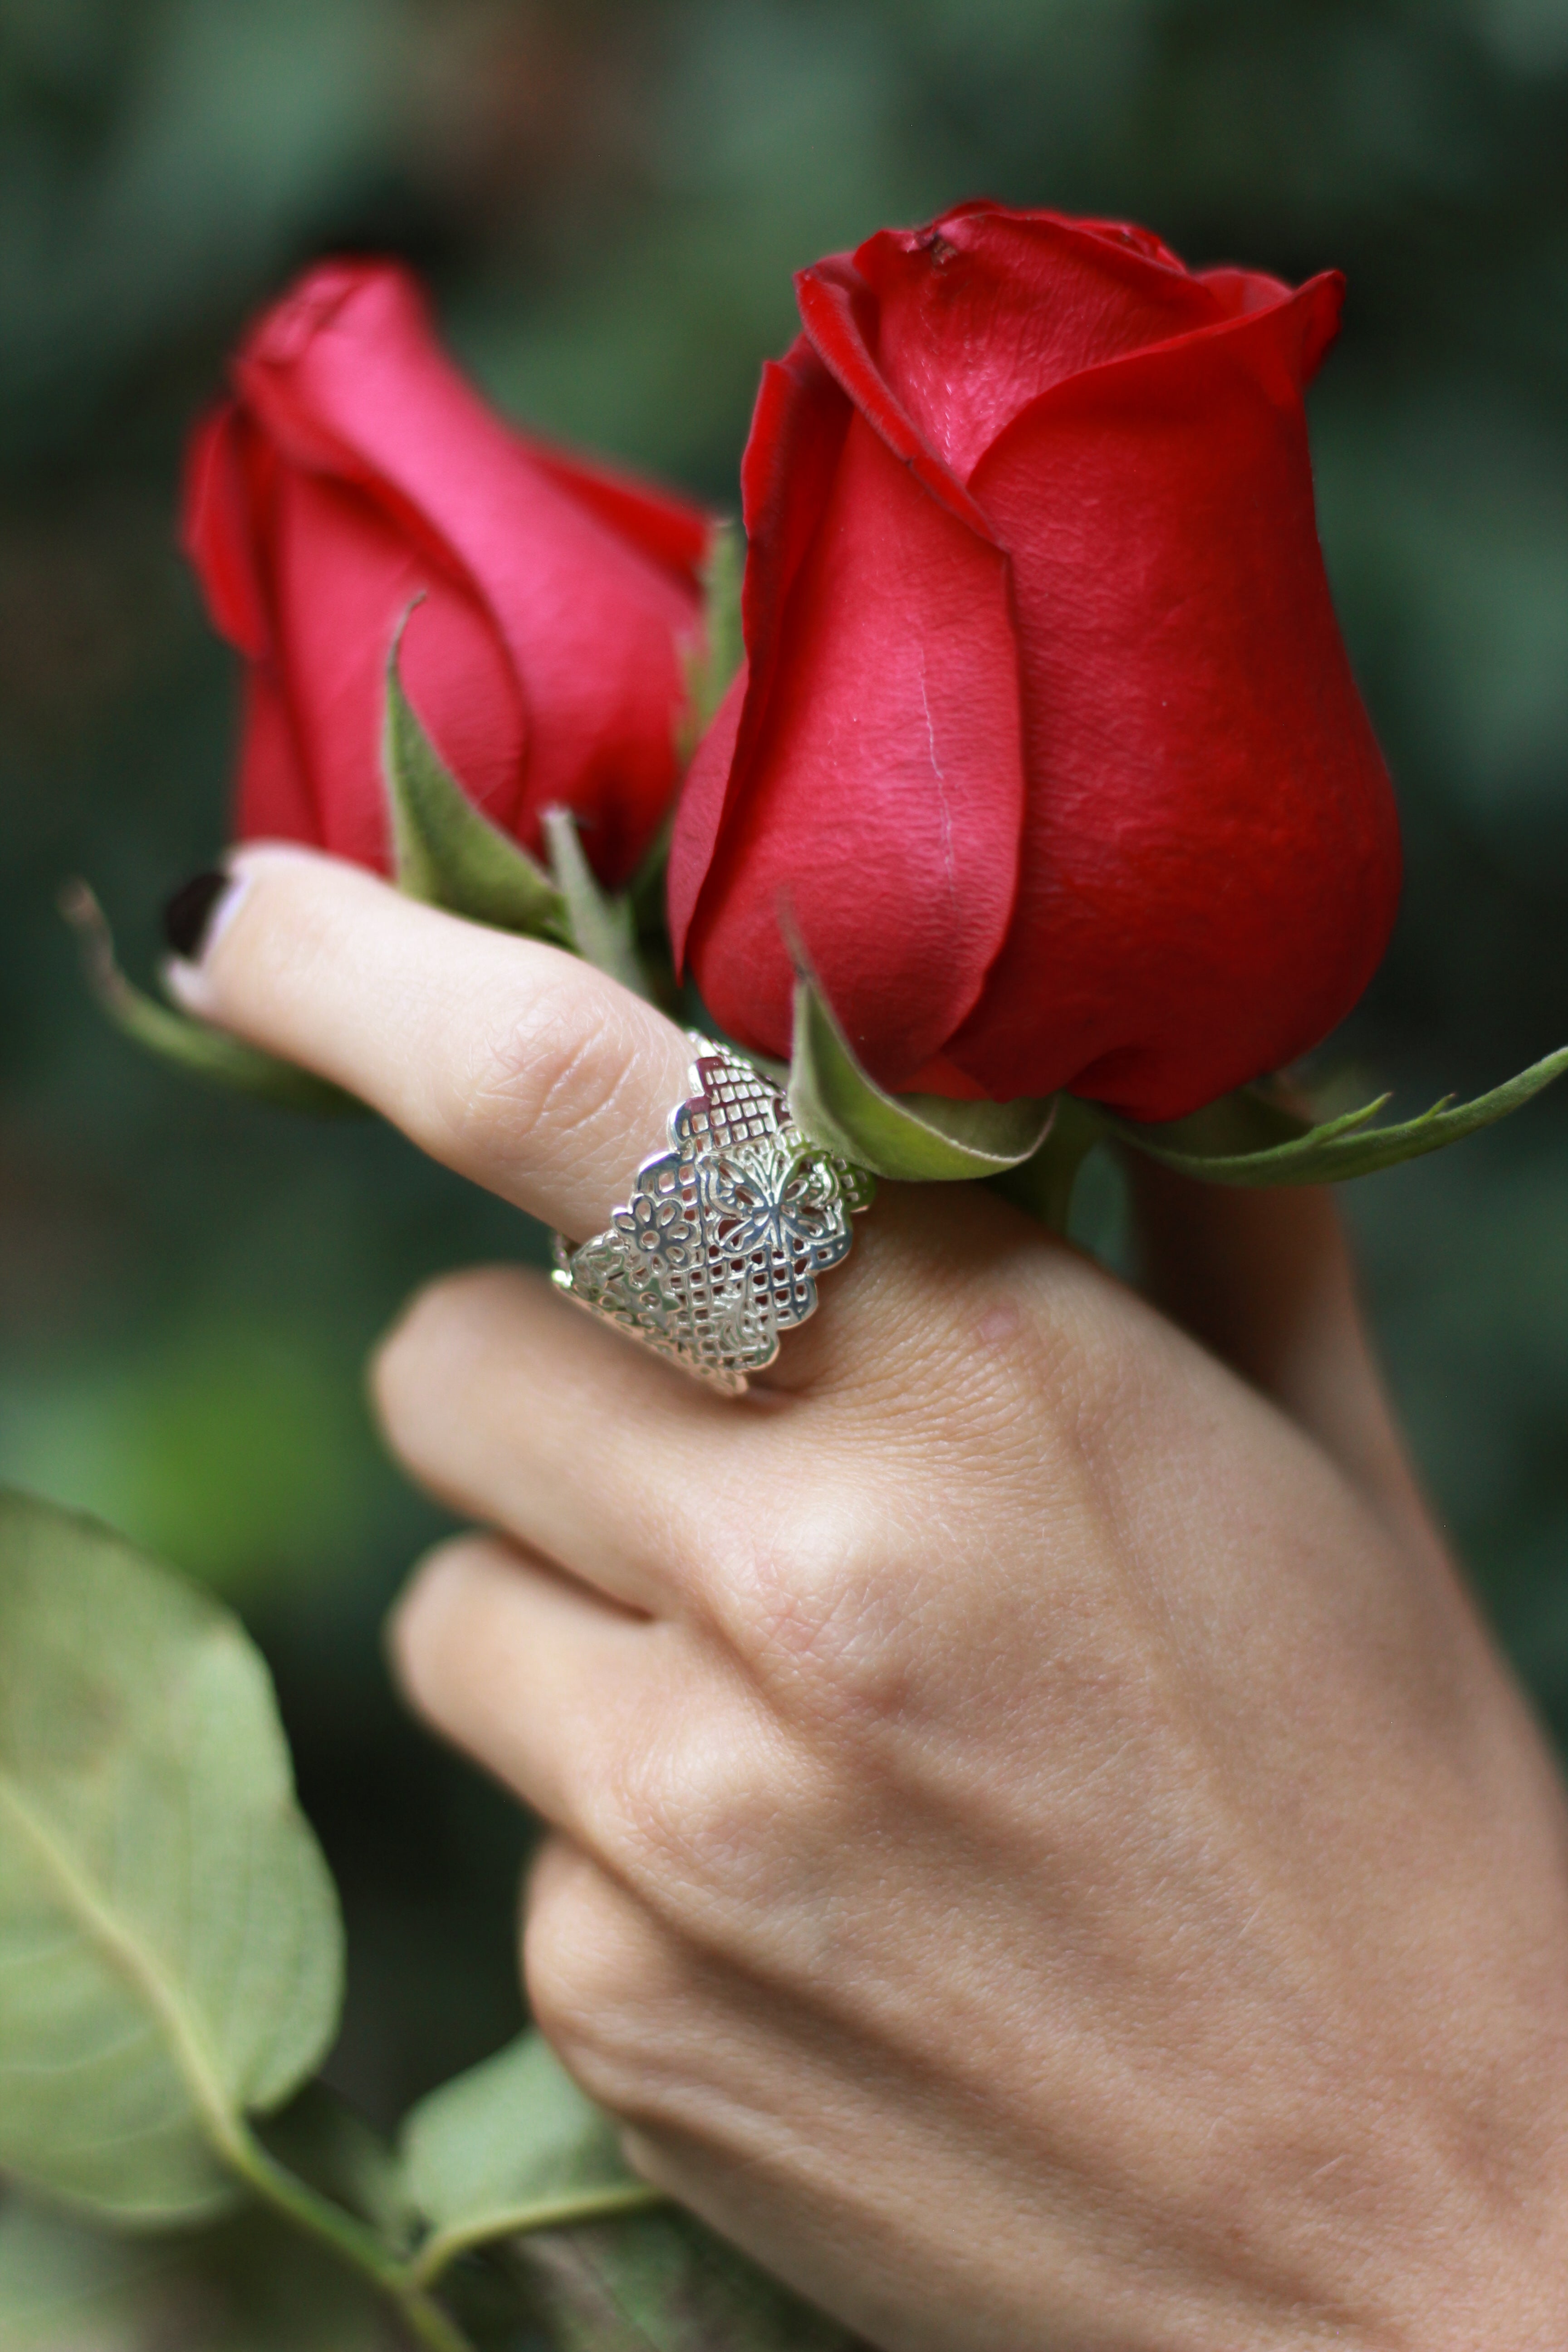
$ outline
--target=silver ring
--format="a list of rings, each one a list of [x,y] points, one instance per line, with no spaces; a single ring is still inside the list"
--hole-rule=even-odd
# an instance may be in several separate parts
[[[575,1247],[556,1234],[554,1283],[580,1305],[728,1395],[744,1391],[750,1375],[776,1359],[782,1332],[807,1319],[817,1305],[816,1276],[846,1258],[852,1243],[851,1216],[870,1205],[876,1184],[868,1173],[811,1143],[795,1124],[784,1092],[749,1063],[693,1031],[692,1093],[668,1115],[669,1149],[643,1161],[630,1197],[603,1234]]]

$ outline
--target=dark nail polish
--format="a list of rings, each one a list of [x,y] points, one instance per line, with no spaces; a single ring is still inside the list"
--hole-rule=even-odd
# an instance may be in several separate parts
[[[222,870],[207,870],[194,876],[174,891],[163,908],[163,929],[168,944],[176,955],[187,961],[197,961],[208,933],[215,910],[229,887],[230,877]]]

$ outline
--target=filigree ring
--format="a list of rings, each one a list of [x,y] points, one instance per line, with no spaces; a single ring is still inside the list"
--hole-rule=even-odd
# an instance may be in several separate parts
[[[582,1306],[727,1394],[742,1392],[751,1374],[775,1360],[782,1332],[804,1321],[816,1309],[816,1276],[848,1255],[852,1215],[869,1206],[876,1187],[870,1175],[809,1141],[794,1122],[786,1095],[752,1065],[693,1031],[692,1092],[668,1116],[669,1149],[643,1161],[629,1199],[603,1234],[575,1247],[556,1234],[554,1283]]]

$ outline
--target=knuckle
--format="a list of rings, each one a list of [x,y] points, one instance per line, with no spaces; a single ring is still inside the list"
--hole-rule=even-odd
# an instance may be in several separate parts
[[[531,2011],[541,2031],[588,2094],[614,2110],[636,2107],[650,2047],[657,2042],[659,2020],[674,2000],[676,1968],[651,1924],[639,1917],[627,1899],[586,1865],[531,1897],[522,1936],[523,1973]]]
[[[970,1324],[965,1361],[973,1390],[966,1412],[952,1415],[950,1428],[927,1436],[930,1456],[974,1486],[976,1433],[984,1433],[985,1479],[991,1488],[1050,1495],[1102,1461],[1129,1404],[1150,1376],[1148,1334],[1143,1317],[1094,1269],[1054,1253],[1022,1296],[985,1296]]]
[[[1131,1318],[1113,1310],[1114,1302],[1098,1297],[1075,1318],[1070,1342],[1059,1353],[1054,1396],[1057,1437],[1064,1452],[1087,1464],[1099,1463],[1112,1452],[1130,1409],[1146,1393],[1154,1370],[1145,1334]]]
[[[621,1755],[605,1791],[605,1835],[627,1876],[657,1907],[669,1910],[686,1924],[749,1899],[776,1868],[780,1820],[789,1818],[793,1834],[800,1832],[804,1775],[782,1739],[764,1728],[759,1714],[747,1707],[739,1724],[732,1711],[709,1703],[700,1716],[662,1738]]]
[[[588,1017],[580,973],[571,971],[535,989],[525,1005],[491,1017],[478,1029],[466,1054],[453,1063],[437,1116],[445,1137],[456,1156],[509,1157],[524,1150],[536,1162],[541,1147],[551,1153],[581,1139],[584,1129],[612,1117],[636,1065],[636,1046],[626,1023],[609,1010],[597,1018]]]
[[[887,1496],[860,1486],[805,1497],[739,1546],[721,1596],[730,1638],[770,1692],[790,1709],[847,1728],[868,1719],[886,1720],[904,1707],[910,1695],[911,1626],[917,1618],[934,1530],[914,1528]]]
[[[1117,1403],[1128,1379],[1136,1375],[1147,1342],[1142,1316],[1128,1313],[1128,1299],[1091,1265],[1077,1260],[1053,1268],[1053,1280],[1032,1321],[1031,1351],[1035,1359],[1035,1389],[1041,1401],[1044,1416],[1066,1444],[1086,1446]]]

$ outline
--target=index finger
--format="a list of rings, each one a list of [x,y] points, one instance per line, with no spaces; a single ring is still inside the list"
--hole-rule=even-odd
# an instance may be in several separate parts
[[[577,1240],[599,1232],[626,1197],[639,1162],[664,1143],[668,1113],[685,1096],[692,1047],[672,1021],[593,967],[562,950],[469,923],[406,898],[365,870],[294,845],[261,845],[232,853],[229,888],[215,908],[198,960],[169,966],[170,989],[188,1011],[341,1085],[385,1116],[431,1156]]]

